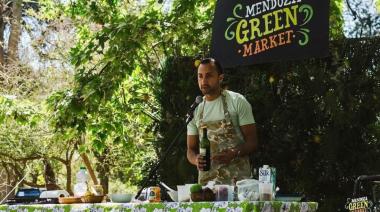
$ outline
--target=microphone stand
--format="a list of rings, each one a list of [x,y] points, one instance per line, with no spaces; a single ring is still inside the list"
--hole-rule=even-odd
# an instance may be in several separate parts
[[[169,153],[177,141],[180,136],[187,127],[188,123],[193,119],[194,114],[194,109],[187,114],[186,119],[186,124],[183,126],[169,145],[164,153],[161,158],[154,166],[150,171],[148,177],[143,181],[142,186],[138,192],[137,193],[135,197],[137,199],[140,195],[143,189],[147,186],[149,179],[151,179],[160,166],[166,159],[169,154]]]

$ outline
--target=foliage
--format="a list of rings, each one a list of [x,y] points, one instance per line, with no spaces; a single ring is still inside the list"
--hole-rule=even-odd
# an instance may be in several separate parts
[[[278,168],[279,184],[283,191],[304,193],[311,199],[317,200],[321,205],[321,211],[335,211],[344,207],[346,198],[351,197],[354,180],[358,175],[379,173],[378,161],[374,160],[379,150],[379,130],[378,115],[380,110],[377,98],[380,91],[379,82],[378,52],[379,39],[331,43],[330,49],[333,54],[325,60],[298,61],[293,63],[286,63],[255,67],[251,78],[245,77],[245,87],[235,88],[245,93],[252,103],[259,126],[260,150],[255,158],[256,164],[261,165],[268,161]],[[275,79],[272,84],[267,81],[271,76]]]
[[[29,101],[14,99],[14,96],[0,96],[0,124],[1,130],[0,139],[1,143],[0,147],[1,155],[0,161],[2,168],[7,170],[9,177],[12,176],[16,182],[29,172],[25,182],[31,182],[37,185],[45,184],[43,178],[38,178],[39,175],[43,175],[44,169],[41,159],[47,159],[51,160],[54,157],[61,157],[55,153],[66,149],[66,143],[58,143],[54,141],[58,136],[53,134],[50,130],[45,121],[47,117],[40,105],[36,105]],[[56,169],[62,166],[59,164],[55,164]],[[25,168],[29,166],[29,170]],[[30,172],[33,168],[34,172]]]
[[[69,180],[71,176],[67,166],[70,166],[72,154],[76,140],[68,140],[67,137],[71,137],[72,132],[56,133],[48,124],[50,116],[46,109],[45,98],[54,91],[59,90],[66,86],[70,85],[70,71],[65,64],[65,52],[60,44],[69,39],[69,34],[62,33],[66,25],[58,18],[50,23],[36,12],[43,7],[39,4],[49,1],[29,2],[23,2],[23,9],[21,25],[21,41],[18,46],[19,58],[11,62],[7,61],[0,66],[0,114],[1,148],[0,171],[2,175],[3,182],[11,188],[26,175],[25,181],[21,182],[21,186],[45,187],[47,183],[58,183],[61,188],[68,186],[66,190],[71,191]],[[11,21],[11,1],[2,1],[5,11],[0,17],[4,21],[0,25],[4,30],[0,30],[1,36],[4,40],[1,50],[10,51],[6,47],[10,37],[9,32],[15,22]],[[66,49],[71,45],[65,44]],[[65,165],[67,169],[62,169]]]
[[[121,143],[136,166],[124,169],[124,173],[139,173],[136,168],[143,168],[142,164],[148,164],[153,155],[148,147],[161,116],[158,103],[154,95],[158,93],[160,78],[159,70],[166,55],[172,55],[193,54],[198,53],[200,45],[207,51],[209,40],[211,18],[204,15],[211,16],[213,4],[209,5],[207,1],[194,1],[183,4],[177,1],[173,5],[173,12],[167,14],[162,9],[162,5],[152,2],[142,5],[134,2],[86,1],[74,1],[67,10],[68,14],[75,20],[78,28],[79,42],[71,51],[72,63],[76,66],[75,83],[72,89],[54,94],[49,99],[50,108],[53,113],[52,122],[57,130],[75,129],[79,133],[85,133],[91,150],[103,154],[105,149],[109,153],[115,144]],[[204,7],[204,11],[195,10],[196,5]],[[160,148],[159,143],[154,142],[157,152]],[[141,145],[147,146],[147,149],[140,149]],[[121,169],[113,164],[114,169]],[[136,149],[141,153],[136,155]],[[138,155],[150,156],[145,158]],[[111,154],[103,157],[112,157]]]
[[[167,58],[162,74],[161,92],[157,94],[162,110],[163,117],[160,123],[159,134],[163,137],[160,141],[162,146],[166,149],[180,131],[179,130],[183,127],[185,122],[184,118],[186,115],[188,107],[194,100],[196,95],[200,93],[196,83],[196,73],[193,59],[188,57],[183,57],[179,58]],[[186,129],[184,129],[172,151],[170,153],[167,160],[162,165],[158,173],[160,180],[174,186],[186,183],[192,183],[197,182],[197,173],[193,166],[188,163],[186,155]]]
[[[330,44],[331,55],[325,59],[311,59],[300,61],[263,64],[226,70],[225,80],[228,88],[244,94],[251,103],[258,129],[259,139],[259,150],[253,155],[254,167],[258,168],[264,164],[269,164],[277,168],[277,183],[283,193],[303,193],[310,200],[319,202],[321,211],[335,211],[344,209],[346,198],[351,198],[354,181],[359,175],[379,173],[377,154],[380,150],[380,124],[378,118],[380,111],[378,100],[380,92],[379,39],[364,39],[362,40],[347,40],[343,42],[334,42]],[[169,62],[163,83],[164,93],[162,103],[166,116],[162,125],[164,134],[169,140],[177,131],[172,130],[179,127],[190,102],[185,99],[194,99],[197,94],[192,58],[178,58]],[[160,179],[169,182],[193,182],[196,177],[195,166],[190,170],[183,171],[179,165],[185,156],[185,145],[183,139],[171,159],[167,162]],[[173,172],[169,172],[167,167],[172,167]],[[191,96],[184,99],[184,93]],[[366,195],[372,195],[367,191]]]
[[[374,1],[363,1],[351,0],[346,2],[348,8],[346,14],[347,18],[348,16],[346,26],[347,26],[345,30],[349,37],[365,37],[378,36],[380,33],[380,16],[378,10],[377,12],[376,4],[379,5],[378,0],[375,5]]]
[[[343,33],[344,19],[342,13],[343,15],[343,7],[344,5],[343,0],[332,0],[334,1],[330,1],[329,23],[330,27],[329,28],[330,32],[329,33],[330,39],[334,40],[341,39],[344,37]]]

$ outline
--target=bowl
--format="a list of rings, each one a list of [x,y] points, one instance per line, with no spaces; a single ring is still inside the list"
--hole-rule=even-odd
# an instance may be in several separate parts
[[[59,197],[58,200],[59,203],[62,204],[69,204],[82,203],[81,197]]]
[[[115,203],[127,203],[131,201],[133,194],[129,193],[114,193],[116,194],[111,194],[110,197],[111,201]]]
[[[167,192],[170,197],[174,202],[178,202],[178,192],[176,191],[167,191]]]
[[[83,203],[101,203],[103,201],[104,197],[105,196],[96,196],[92,195],[90,196],[82,196],[81,199]]]
[[[301,201],[303,197],[299,195],[300,196],[295,195],[291,195],[285,196],[282,195],[280,196],[281,195],[275,197],[276,202],[277,201],[290,202],[299,202]]]
[[[178,202],[189,202],[190,200],[190,188],[188,186],[182,185],[178,185],[177,188],[178,192],[177,197],[178,195]]]

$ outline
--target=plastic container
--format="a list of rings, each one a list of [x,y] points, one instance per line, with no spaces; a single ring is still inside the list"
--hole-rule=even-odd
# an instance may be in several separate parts
[[[84,168],[83,166],[79,168],[81,169],[77,172],[76,177],[76,182],[79,183],[84,183],[88,182],[89,176],[85,167]]]
[[[74,191],[74,196],[76,197],[80,197],[84,196],[87,190],[87,184],[85,183],[76,183],[74,186],[73,193]]]
[[[273,197],[273,184],[271,183],[260,183],[259,186],[259,197],[260,201],[272,201]]]
[[[73,190],[75,198],[76,197],[80,197],[84,196],[88,188],[87,186],[88,178],[87,169],[86,171],[85,167],[81,167],[79,171],[77,172],[76,177],[76,183]]]
[[[178,202],[189,202],[190,200],[190,187],[187,185],[178,185],[177,188],[178,192],[177,196],[178,194]]]
[[[225,185],[215,185],[215,193],[216,191],[215,200],[218,201],[233,201],[233,192],[234,188],[233,186]]]
[[[259,198],[259,181],[254,179],[246,179],[244,180],[239,181],[236,183],[237,189],[237,194],[238,200],[242,201],[246,200],[251,201],[257,201]]]

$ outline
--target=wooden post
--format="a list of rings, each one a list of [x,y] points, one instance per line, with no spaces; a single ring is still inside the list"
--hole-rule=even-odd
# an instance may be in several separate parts
[[[94,184],[94,185],[98,185],[99,184],[94,171],[92,167],[91,163],[86,153],[81,153],[80,155],[87,169]],[[82,134],[79,144],[84,144],[85,142],[85,136],[86,135]]]
[[[97,179],[94,171],[87,155],[88,154],[82,153],[80,155],[87,169],[94,184],[94,185],[98,185],[98,181]]]

